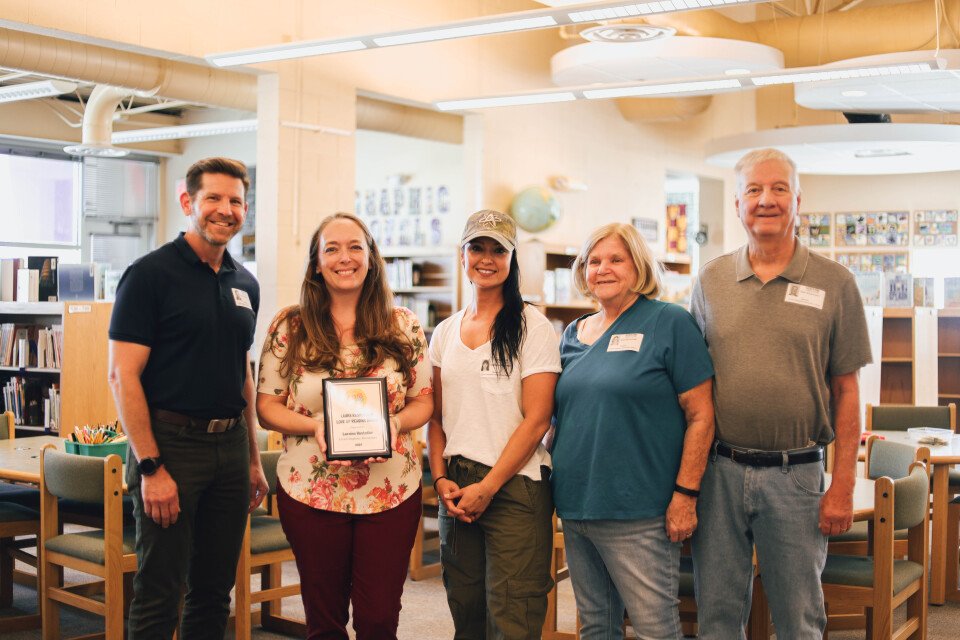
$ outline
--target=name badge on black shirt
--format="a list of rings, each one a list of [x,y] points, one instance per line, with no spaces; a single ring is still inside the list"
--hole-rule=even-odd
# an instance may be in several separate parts
[[[253,310],[251,302],[248,293],[244,290],[236,288],[232,288],[233,298],[237,307],[244,307],[248,309]]]

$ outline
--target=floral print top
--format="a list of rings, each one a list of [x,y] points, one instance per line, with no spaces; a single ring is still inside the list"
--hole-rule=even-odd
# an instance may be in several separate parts
[[[399,444],[387,462],[370,464],[356,463],[347,467],[326,464],[322,459],[316,438],[312,436],[283,435],[283,451],[278,462],[278,480],[286,493],[296,500],[318,509],[343,513],[364,514],[378,513],[396,507],[416,492],[420,485],[422,476],[421,463],[414,454],[412,433],[400,434]],[[286,397],[286,408],[323,421],[322,380],[330,376],[330,372],[309,372],[298,366],[286,379],[279,374],[280,363],[289,343],[290,325],[299,319],[287,320],[295,306],[281,311],[273,320],[264,344],[259,365],[258,392]],[[410,310],[397,306],[394,310],[401,329],[410,340],[414,349],[413,384],[408,388],[393,359],[388,359],[378,368],[371,370],[363,366],[359,349],[354,345],[344,345],[342,352],[343,372],[335,372],[336,377],[357,377],[361,375],[386,378],[389,410],[392,416],[404,407],[407,398],[432,394],[432,367],[426,356],[426,341],[420,322]]]

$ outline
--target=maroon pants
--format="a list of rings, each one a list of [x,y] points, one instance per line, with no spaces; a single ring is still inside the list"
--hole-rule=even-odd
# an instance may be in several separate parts
[[[293,550],[301,581],[302,598],[306,616],[307,636],[309,640],[347,640],[348,605],[353,604],[353,625],[358,640],[396,640],[402,594],[410,555],[422,510],[420,489],[397,507],[377,514],[354,515],[316,509],[295,500],[278,487],[278,506],[282,526]]]

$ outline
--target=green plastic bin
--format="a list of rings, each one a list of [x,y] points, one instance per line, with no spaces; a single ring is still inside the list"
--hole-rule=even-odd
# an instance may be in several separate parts
[[[66,452],[80,455],[95,457],[105,457],[111,454],[118,454],[124,461],[126,458],[128,442],[124,441],[115,443],[95,444],[86,444],[74,442],[68,439],[65,442],[65,448]]]

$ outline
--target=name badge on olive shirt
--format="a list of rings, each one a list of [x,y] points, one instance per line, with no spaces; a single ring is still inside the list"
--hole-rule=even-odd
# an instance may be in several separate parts
[[[639,333],[632,333],[628,334],[616,334],[611,337],[608,345],[607,352],[631,351],[638,352],[643,339],[643,334]]]
[[[248,293],[244,290],[236,288],[232,288],[233,296],[236,306],[248,308],[252,311],[252,305]]]
[[[822,310],[825,298],[825,290],[819,289],[803,285],[793,284],[788,284],[785,298],[785,302],[807,306]]]

